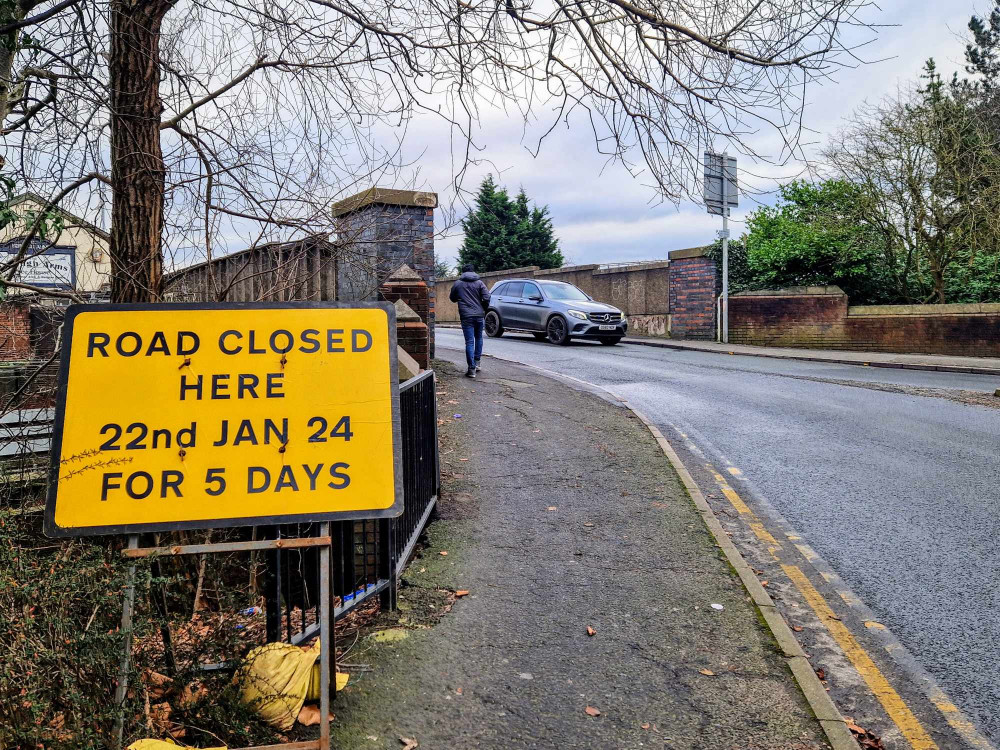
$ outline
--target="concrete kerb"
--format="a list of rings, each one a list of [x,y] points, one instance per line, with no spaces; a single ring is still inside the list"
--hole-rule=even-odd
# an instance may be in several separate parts
[[[708,353],[758,357],[838,364],[878,368],[949,372],[965,374],[977,374],[995,376],[1000,375],[1000,368],[987,368],[924,364],[895,363],[809,356],[805,354],[800,355],[775,354],[766,352],[746,351],[739,352],[699,347],[695,344],[675,344],[665,341],[636,339],[638,338],[624,338],[621,343],[682,351],[695,351]]]
[[[536,370],[548,376],[577,383],[589,391],[603,391],[610,399],[632,412],[647,428],[678,475],[713,537],[736,572],[778,644],[799,687],[824,731],[833,750],[858,750],[858,744],[844,719],[811,666],[795,636],[754,573],[724,530],[692,476],[672,446],[659,429],[644,414],[633,407],[628,401],[607,388],[570,376],[550,371],[536,366],[494,355],[487,356]]]

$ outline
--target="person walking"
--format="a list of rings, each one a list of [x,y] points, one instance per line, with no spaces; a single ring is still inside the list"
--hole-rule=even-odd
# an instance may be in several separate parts
[[[480,369],[480,361],[482,353],[485,315],[490,299],[490,292],[471,265],[465,265],[459,279],[453,284],[450,294],[450,300],[458,305],[459,315],[465,341],[467,364],[466,377],[474,378]]]

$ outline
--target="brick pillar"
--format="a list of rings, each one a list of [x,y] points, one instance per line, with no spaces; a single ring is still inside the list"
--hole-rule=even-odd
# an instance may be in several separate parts
[[[437,194],[428,192],[372,188],[335,204],[332,208],[339,240],[343,243],[344,262],[338,264],[338,299],[375,299],[381,285],[404,264],[422,280],[427,288],[427,303],[421,310],[411,306],[427,326],[431,357],[434,346],[435,292],[433,287],[434,273],[434,210],[437,206]]]
[[[716,336],[716,273],[715,262],[707,256],[707,248],[688,249],[669,253],[669,303],[671,338],[714,340]]]
[[[0,303],[0,360],[7,361],[27,360],[32,357],[30,306],[27,300],[15,299]]]
[[[432,344],[431,329],[425,322],[429,315],[431,287],[420,277],[418,273],[406,265],[402,265],[379,287],[379,296],[384,300],[395,303],[397,315],[397,343],[415,359],[421,368],[427,369],[432,355]]]

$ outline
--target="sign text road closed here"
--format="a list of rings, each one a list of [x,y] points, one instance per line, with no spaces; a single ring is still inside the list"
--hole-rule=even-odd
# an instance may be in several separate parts
[[[383,304],[349,308],[307,304],[276,306],[83,306],[70,308],[64,333],[63,384],[57,416],[46,523],[50,535],[75,535],[329,519],[395,516],[401,511],[398,405],[393,308]]]

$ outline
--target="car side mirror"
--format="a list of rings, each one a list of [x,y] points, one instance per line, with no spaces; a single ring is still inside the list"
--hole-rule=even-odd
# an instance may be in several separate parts
[[[528,297],[529,301],[539,302],[543,301],[543,297],[538,295],[533,295]]]

